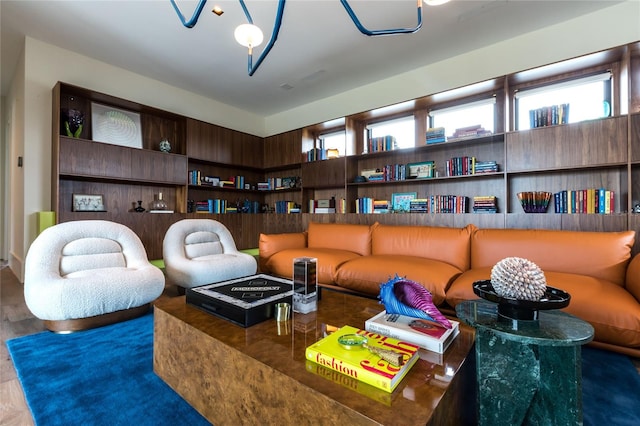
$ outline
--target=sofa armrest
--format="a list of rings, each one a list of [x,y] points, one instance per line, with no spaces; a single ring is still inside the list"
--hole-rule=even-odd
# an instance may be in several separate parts
[[[298,232],[296,233],[266,234],[260,234],[259,243],[259,265],[260,271],[266,271],[266,263],[271,256],[283,250],[290,249],[301,249],[307,247],[307,232]]]
[[[631,293],[640,303],[640,254],[633,256],[627,268],[626,274],[625,287],[629,293]]]

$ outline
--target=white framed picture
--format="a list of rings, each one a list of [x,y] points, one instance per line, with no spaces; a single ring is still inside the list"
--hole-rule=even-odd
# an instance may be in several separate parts
[[[92,120],[91,124],[93,141],[113,144],[135,148],[142,148],[142,131],[141,127],[140,114],[92,102],[91,106]]]
[[[104,200],[103,195],[99,194],[73,194],[73,198],[72,211],[77,212],[105,212]]]

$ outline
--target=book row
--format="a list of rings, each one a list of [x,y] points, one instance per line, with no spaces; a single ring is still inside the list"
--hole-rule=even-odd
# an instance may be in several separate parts
[[[554,193],[554,213],[581,214],[579,213],[594,214],[610,214],[615,212],[615,192],[602,188],[589,188],[591,189],[573,190],[564,190]]]
[[[365,153],[372,153],[377,152],[388,151],[397,149],[397,141],[395,137],[390,135],[383,136],[379,137],[371,137],[371,129],[368,132],[367,144]]]
[[[535,128],[568,123],[569,115],[569,103],[559,104],[560,105],[547,106],[535,109],[529,110],[530,127]]]
[[[500,170],[496,161],[478,161],[474,156],[463,156],[461,157],[454,157],[448,160],[445,165],[445,176],[460,176],[496,172]]]
[[[231,176],[224,180],[217,176],[205,175],[199,170],[195,169],[188,172],[188,181],[190,185],[201,186],[219,187],[228,188],[250,190],[275,190],[300,187],[301,183],[300,177],[296,176],[280,177],[267,178],[264,182],[252,183],[246,181],[244,175],[239,175]]]

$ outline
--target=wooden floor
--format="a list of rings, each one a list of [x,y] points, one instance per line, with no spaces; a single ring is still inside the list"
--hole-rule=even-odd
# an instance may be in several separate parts
[[[8,352],[5,342],[9,339],[20,336],[32,334],[45,330],[42,322],[33,316],[26,306],[23,294],[23,286],[9,268],[0,263],[0,333],[2,340],[0,347],[0,426],[29,426],[34,424],[33,420],[24,398],[23,392]],[[176,286],[168,285],[161,297],[174,297],[178,295]]]
[[[22,285],[11,271],[4,264],[0,264],[0,334],[2,338],[0,350],[0,425],[7,426],[28,426],[34,424],[29,410],[26,404],[21,386],[18,380],[6,346],[5,341],[15,337],[37,333],[44,330],[42,322],[34,317],[25,305]],[[161,297],[174,297],[178,295],[176,286],[168,285]],[[633,359],[634,363],[640,374],[640,359]]]

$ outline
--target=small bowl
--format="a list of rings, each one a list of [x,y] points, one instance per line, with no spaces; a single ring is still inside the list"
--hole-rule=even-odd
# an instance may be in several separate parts
[[[523,209],[527,213],[546,213],[551,199],[553,195],[551,192],[541,191],[532,191],[530,192],[521,192],[517,193],[517,196]]]

